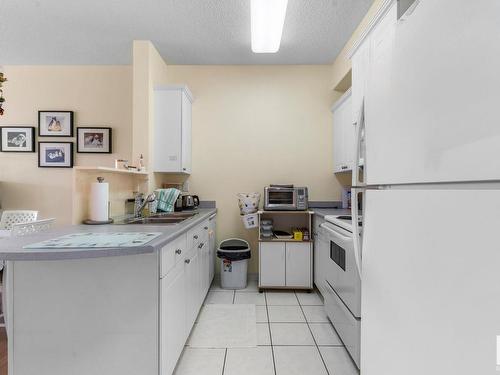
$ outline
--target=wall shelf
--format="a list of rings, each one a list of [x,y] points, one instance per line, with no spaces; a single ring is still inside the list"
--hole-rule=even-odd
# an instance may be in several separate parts
[[[110,167],[94,166],[75,166],[74,169],[78,171],[97,172],[115,173],[122,174],[135,175],[137,176],[148,177],[148,172],[140,172],[132,170],[118,169]]]

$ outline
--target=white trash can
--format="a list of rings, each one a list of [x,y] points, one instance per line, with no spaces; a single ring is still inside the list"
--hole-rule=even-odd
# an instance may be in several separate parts
[[[221,287],[224,289],[244,289],[247,285],[247,280],[248,260],[251,256],[250,251],[250,247],[247,241],[241,239],[234,238],[225,240],[220,243],[217,251],[217,255],[221,260],[220,276],[221,278]]]

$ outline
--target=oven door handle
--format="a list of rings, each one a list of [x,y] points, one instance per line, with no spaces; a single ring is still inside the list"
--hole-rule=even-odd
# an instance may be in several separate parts
[[[338,232],[331,229],[323,224],[321,224],[320,227],[321,228],[325,230],[335,236],[340,238],[341,239],[345,241],[349,241],[353,239],[352,238],[345,236]]]

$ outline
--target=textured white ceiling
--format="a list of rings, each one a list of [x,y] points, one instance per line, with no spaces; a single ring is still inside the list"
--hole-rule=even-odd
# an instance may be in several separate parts
[[[275,54],[252,54],[250,43],[250,0],[0,0],[0,64],[130,64],[132,40],[147,39],[151,40],[165,59],[172,64],[320,64],[331,63],[340,51],[374,0],[289,0],[280,51]]]

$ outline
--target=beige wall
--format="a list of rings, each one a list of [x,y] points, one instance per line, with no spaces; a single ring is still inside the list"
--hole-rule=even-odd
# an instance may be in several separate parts
[[[236,192],[262,192],[264,187],[272,183],[290,183],[309,186],[311,200],[340,200],[340,188],[332,172],[332,132],[330,108],[332,103],[331,82],[331,66],[168,66],[169,82],[175,84],[186,83],[194,94],[193,115],[193,171],[189,179],[190,191],[199,194],[201,200],[216,200],[219,211],[217,241],[230,237],[241,237],[251,241],[253,252],[250,272],[258,272],[256,230],[245,230],[239,216]]]
[[[149,166],[149,161],[152,160],[152,138],[154,130],[154,95],[153,91],[155,86],[168,83],[168,68],[165,62],[151,42],[142,40],[133,42],[133,126],[132,124],[133,139],[132,149],[134,161],[142,154],[144,158],[145,166]],[[157,187],[161,187],[161,177],[156,174],[150,174],[148,185],[148,190],[152,190]]]
[[[5,66],[5,74],[9,81],[4,84],[5,106],[5,115],[0,118],[0,126],[15,125],[37,126],[37,110],[71,110],[75,112],[75,134],[77,126],[101,126],[113,128],[113,154],[90,155],[86,154],[75,154],[75,165],[96,165],[113,166],[113,160],[117,158],[130,158],[132,149],[132,71],[130,66]],[[0,153],[0,198],[3,209],[38,209],[42,217],[56,217],[59,224],[70,223],[72,218],[72,191],[73,171],[68,169],[37,168],[37,153]],[[37,138],[37,141],[57,140],[57,138]],[[58,139],[68,142],[71,138]]]

